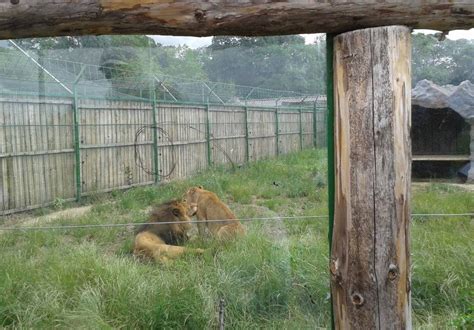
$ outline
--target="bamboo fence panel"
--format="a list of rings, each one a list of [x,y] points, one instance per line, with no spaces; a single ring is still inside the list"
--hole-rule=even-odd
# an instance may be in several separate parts
[[[300,113],[296,111],[280,111],[278,116],[279,122],[278,126],[279,128],[279,139],[278,137],[279,145],[279,154],[287,154],[301,149],[300,142],[301,142],[300,131]]]
[[[246,153],[245,110],[241,107],[214,107],[216,106],[210,108],[210,125],[211,141],[212,163],[215,164],[224,164],[232,162],[234,164],[243,164],[246,160]]]
[[[238,165],[249,161],[270,158],[312,147],[316,136],[318,147],[324,146],[326,133],[324,112],[305,109],[283,109],[236,106],[179,104],[134,100],[86,99],[59,98],[15,95],[0,96],[0,215],[49,205],[56,200],[70,200],[76,198],[76,180],[80,186],[80,196],[191,176],[213,165],[231,164]],[[78,119],[78,151],[75,144],[74,110]],[[154,143],[154,129],[157,129],[157,144]],[[153,162],[156,148],[157,165]],[[76,173],[77,163],[81,171]],[[318,121],[313,125],[315,116]],[[157,128],[152,125],[156,122]]]
[[[0,101],[0,194],[1,212],[6,210],[15,211],[25,210],[41,206],[58,198],[70,198],[74,196],[74,178],[73,174],[74,164],[72,132],[71,99],[51,99],[43,97],[33,97],[1,96]]]
[[[250,161],[254,161],[262,159],[266,159],[274,157],[277,155],[276,142],[276,113],[273,109],[249,108],[248,116],[249,138],[249,157]]]

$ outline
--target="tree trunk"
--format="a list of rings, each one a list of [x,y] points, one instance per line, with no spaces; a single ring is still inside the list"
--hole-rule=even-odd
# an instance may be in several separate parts
[[[136,34],[186,35],[195,36],[224,35],[269,35],[326,32],[337,33],[368,27],[398,24],[403,24],[411,27],[443,30],[471,28],[474,18],[474,2],[460,0],[431,2],[433,1],[321,1],[317,0],[301,1],[283,1],[261,0],[227,1],[221,0],[199,1],[117,0],[0,0],[0,39],[67,35]]]
[[[331,275],[331,286],[336,328],[371,329],[390,328],[395,329],[410,328],[409,242],[411,150],[410,146],[411,90],[410,63],[411,56],[410,31],[407,27],[391,26],[354,31],[336,36],[334,43],[335,154],[336,179],[335,214],[330,267]]]

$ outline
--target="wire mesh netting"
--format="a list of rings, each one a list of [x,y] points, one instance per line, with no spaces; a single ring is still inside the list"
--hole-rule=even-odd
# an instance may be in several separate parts
[[[293,92],[171,76],[126,66],[123,61],[109,60],[106,66],[97,64],[103,50],[95,49],[79,50],[73,57],[62,51],[26,51],[13,40],[10,48],[0,48],[0,170],[0,194],[1,212],[5,214],[48,205],[56,199],[78,199],[85,195],[190,176],[213,165],[228,164],[233,166],[265,158],[271,158],[312,147],[325,147],[326,141],[324,97]],[[64,59],[84,59],[84,63]]]
[[[278,90],[193,79],[141,71],[123,67],[120,63],[112,62],[105,66],[47,57],[37,52],[25,51],[13,42],[16,47],[0,49],[0,87],[3,94],[27,94],[49,96],[59,96],[70,97],[75,91],[78,97],[128,99],[150,99],[154,97],[158,100],[168,102],[265,106],[299,106],[303,103],[309,105],[317,101],[321,106],[325,100],[324,96],[308,95],[292,91]],[[100,57],[100,50],[88,50],[88,58]],[[93,51],[97,52],[96,56],[90,56]]]

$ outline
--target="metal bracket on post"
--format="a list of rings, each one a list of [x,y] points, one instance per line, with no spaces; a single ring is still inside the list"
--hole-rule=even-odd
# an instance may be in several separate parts
[[[213,89],[211,89],[204,81],[202,82],[205,87],[209,90],[208,96],[208,100],[207,103],[209,103],[209,98],[210,94],[213,94],[219,101],[220,102],[224,105],[225,105],[225,102],[219,97],[220,96],[216,94]]]
[[[172,93],[165,85],[164,82],[166,81],[158,79],[156,76],[153,76],[154,81],[158,82],[158,83],[163,90],[171,96],[175,103],[176,102],[178,101],[177,99]],[[165,95],[165,100],[166,98],[166,93]]]

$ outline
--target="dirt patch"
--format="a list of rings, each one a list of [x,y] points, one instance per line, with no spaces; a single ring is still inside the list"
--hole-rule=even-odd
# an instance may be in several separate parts
[[[80,217],[88,213],[92,209],[93,205],[83,206],[84,207],[72,208],[68,209],[59,211],[45,215],[37,217],[14,217],[4,222],[3,225],[5,227],[15,226],[24,227],[32,226],[40,224],[46,224],[59,219],[66,218],[72,219],[75,218]]]

